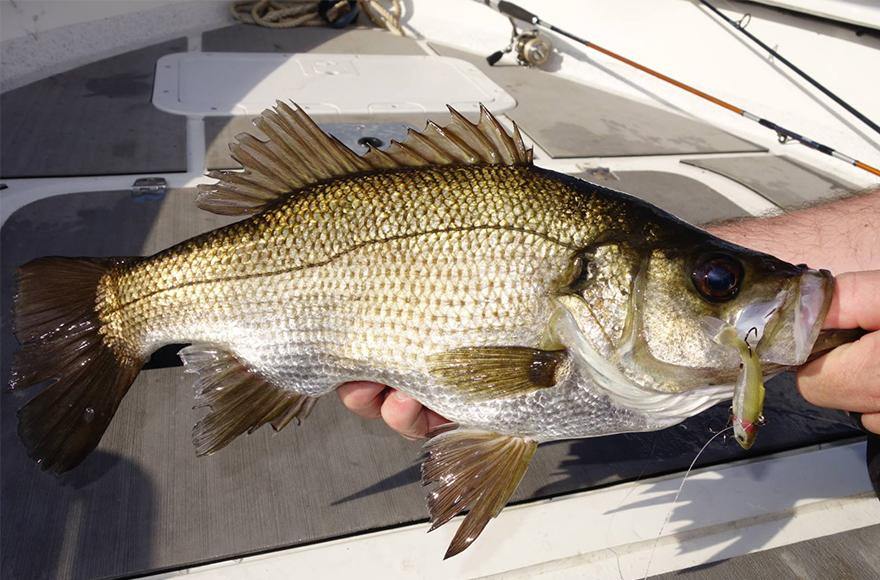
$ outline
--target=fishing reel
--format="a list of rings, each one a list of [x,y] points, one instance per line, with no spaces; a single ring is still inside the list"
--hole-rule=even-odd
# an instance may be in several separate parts
[[[490,55],[486,59],[490,66],[494,65],[507,53],[514,52],[519,66],[540,67],[548,61],[554,47],[549,39],[541,34],[537,28],[530,31],[519,31],[514,21],[510,19],[512,30],[510,42],[507,47]]]

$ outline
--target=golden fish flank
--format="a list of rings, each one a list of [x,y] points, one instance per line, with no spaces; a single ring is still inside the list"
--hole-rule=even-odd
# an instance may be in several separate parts
[[[774,371],[805,362],[830,300],[831,277],[729,244],[627,195],[534,166],[517,128],[509,132],[484,108],[476,125],[452,110],[452,124],[411,133],[406,141],[359,157],[322,131],[302,111],[280,103],[255,122],[270,141],[243,135],[230,148],[245,170],[215,172],[216,183],[200,187],[199,206],[226,215],[255,215],[147,257],[103,259],[44,258],[22,266],[15,306],[16,333],[23,346],[16,359],[12,387],[57,380],[21,410],[19,432],[30,454],[46,469],[62,471],[75,467],[97,444],[148,354],[166,343],[192,342],[181,354],[188,371],[196,374],[196,400],[211,410],[193,430],[198,454],[210,453],[268,422],[277,430],[307,415],[317,399],[347,380],[375,380],[394,385],[456,422],[428,441],[422,479],[431,486],[428,505],[435,527],[469,509],[446,555],[464,550],[511,497],[537,445],[544,441],[664,428],[730,396],[740,368],[736,352],[714,342],[699,326],[708,316],[733,325],[745,308],[756,317],[772,297],[778,321],[757,349],[765,369]]]

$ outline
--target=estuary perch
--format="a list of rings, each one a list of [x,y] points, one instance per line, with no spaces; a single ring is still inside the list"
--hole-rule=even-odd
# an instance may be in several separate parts
[[[180,353],[188,371],[196,373],[196,399],[211,410],[193,429],[197,454],[214,453],[238,436],[268,423],[278,430],[305,417],[318,399],[348,380],[370,380],[394,386],[455,422],[428,440],[422,475],[434,528],[467,511],[446,556],[463,551],[506,504],[540,442],[665,428],[732,396],[742,370],[737,344],[760,319],[760,338],[750,337],[751,371],[768,376],[806,362],[828,309],[833,287],[833,276],[728,243],[628,195],[535,166],[517,127],[508,131],[484,108],[476,125],[451,109],[452,123],[410,132],[406,141],[359,156],[320,129],[302,110],[280,102],[255,122],[269,141],[242,134],[230,148],[243,170],[210,173],[217,183],[200,186],[199,206],[215,214],[251,216],[147,257],[37,259],[20,268],[13,325],[23,348],[17,353],[10,385],[15,388],[55,381],[20,410],[19,433],[30,455],[44,468],[59,473],[77,466],[97,445],[144,361],[161,345],[189,342]],[[715,341],[719,323],[736,329],[737,340]]]

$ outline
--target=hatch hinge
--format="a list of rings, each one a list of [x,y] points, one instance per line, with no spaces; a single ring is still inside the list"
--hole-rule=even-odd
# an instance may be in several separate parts
[[[138,178],[133,184],[131,189],[131,193],[133,197],[148,199],[162,199],[166,193],[168,188],[167,182],[164,178],[158,177]]]

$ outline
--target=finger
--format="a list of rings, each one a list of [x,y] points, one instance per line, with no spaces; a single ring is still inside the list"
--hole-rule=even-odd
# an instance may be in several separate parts
[[[385,386],[380,384],[369,382],[350,382],[342,385],[336,390],[344,406],[353,412],[365,418],[379,418],[381,415],[381,406],[384,399]]]
[[[835,289],[827,316],[824,322],[824,328],[863,328],[869,330],[880,330],[880,270],[846,273],[835,277]]]
[[[863,414],[861,417],[861,422],[863,427],[867,430],[875,434],[880,435],[880,413],[874,413],[872,414]]]
[[[863,337],[854,343],[843,345],[803,367],[798,373],[797,384],[802,396],[811,403],[818,406],[865,413],[873,413],[880,412],[880,332],[875,332]]]
[[[401,392],[396,390],[386,397],[381,409],[381,416],[390,427],[405,437],[411,439],[424,438],[428,430],[428,424],[427,413],[423,406],[416,400]]]

